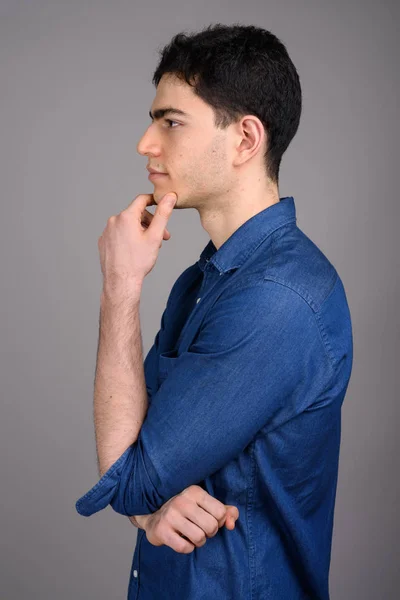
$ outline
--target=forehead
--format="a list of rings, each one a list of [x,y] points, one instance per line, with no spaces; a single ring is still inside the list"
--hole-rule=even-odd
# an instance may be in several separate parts
[[[164,99],[174,96],[172,97],[180,98],[188,100],[194,97],[194,93],[192,87],[172,73],[167,73],[162,76],[157,87],[156,92],[156,98],[162,100],[160,99]]]
[[[208,110],[212,113],[211,108],[200,98],[196,95],[193,88],[188,84],[177,77],[173,74],[165,74],[161,78],[156,90],[156,94],[150,109],[153,114],[157,109],[171,106],[187,113],[191,116]]]

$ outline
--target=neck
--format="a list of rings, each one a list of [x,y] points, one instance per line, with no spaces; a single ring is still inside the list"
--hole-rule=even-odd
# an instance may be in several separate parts
[[[252,217],[263,210],[280,201],[278,185],[267,182],[267,185],[253,185],[248,189],[238,186],[223,196],[219,196],[205,206],[198,209],[202,226],[208,234],[213,243],[217,249],[244,223]]]

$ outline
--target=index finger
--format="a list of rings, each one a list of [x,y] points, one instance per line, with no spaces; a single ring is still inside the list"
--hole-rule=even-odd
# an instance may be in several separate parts
[[[141,194],[136,196],[132,202],[128,206],[125,211],[129,212],[133,212],[137,211],[140,218],[142,211],[148,206],[155,205],[156,203],[153,194]]]

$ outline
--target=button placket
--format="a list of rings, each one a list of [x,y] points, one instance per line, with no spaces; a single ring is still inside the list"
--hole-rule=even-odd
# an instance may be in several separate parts
[[[138,528],[137,538],[134,552],[133,557],[131,573],[128,590],[128,598],[137,598],[139,593],[140,579],[139,581],[140,559],[141,546],[143,538],[145,534],[144,530]]]
[[[192,330],[194,321],[195,323],[198,318],[202,319],[201,314],[199,317],[199,313],[203,313],[203,311],[207,311],[207,306],[212,300],[212,298],[208,298],[212,288],[216,282],[216,278],[218,271],[218,269],[214,267],[212,273],[210,269],[205,268],[203,272],[203,278],[198,292],[199,294],[198,298],[196,298],[195,303],[181,331],[176,343],[176,347],[179,355],[180,354],[188,349],[190,342],[186,342],[185,340],[190,340],[194,334]],[[202,300],[202,310],[197,310],[200,300]],[[213,285],[207,286],[210,278]],[[223,276],[223,272],[218,274]]]

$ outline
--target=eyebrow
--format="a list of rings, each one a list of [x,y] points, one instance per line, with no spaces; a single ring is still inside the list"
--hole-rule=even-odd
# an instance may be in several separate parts
[[[168,114],[173,114],[186,117],[190,117],[190,115],[179,109],[175,108],[169,106],[169,107],[160,108],[155,110],[153,114],[150,109],[149,114],[151,120],[158,120]]]

